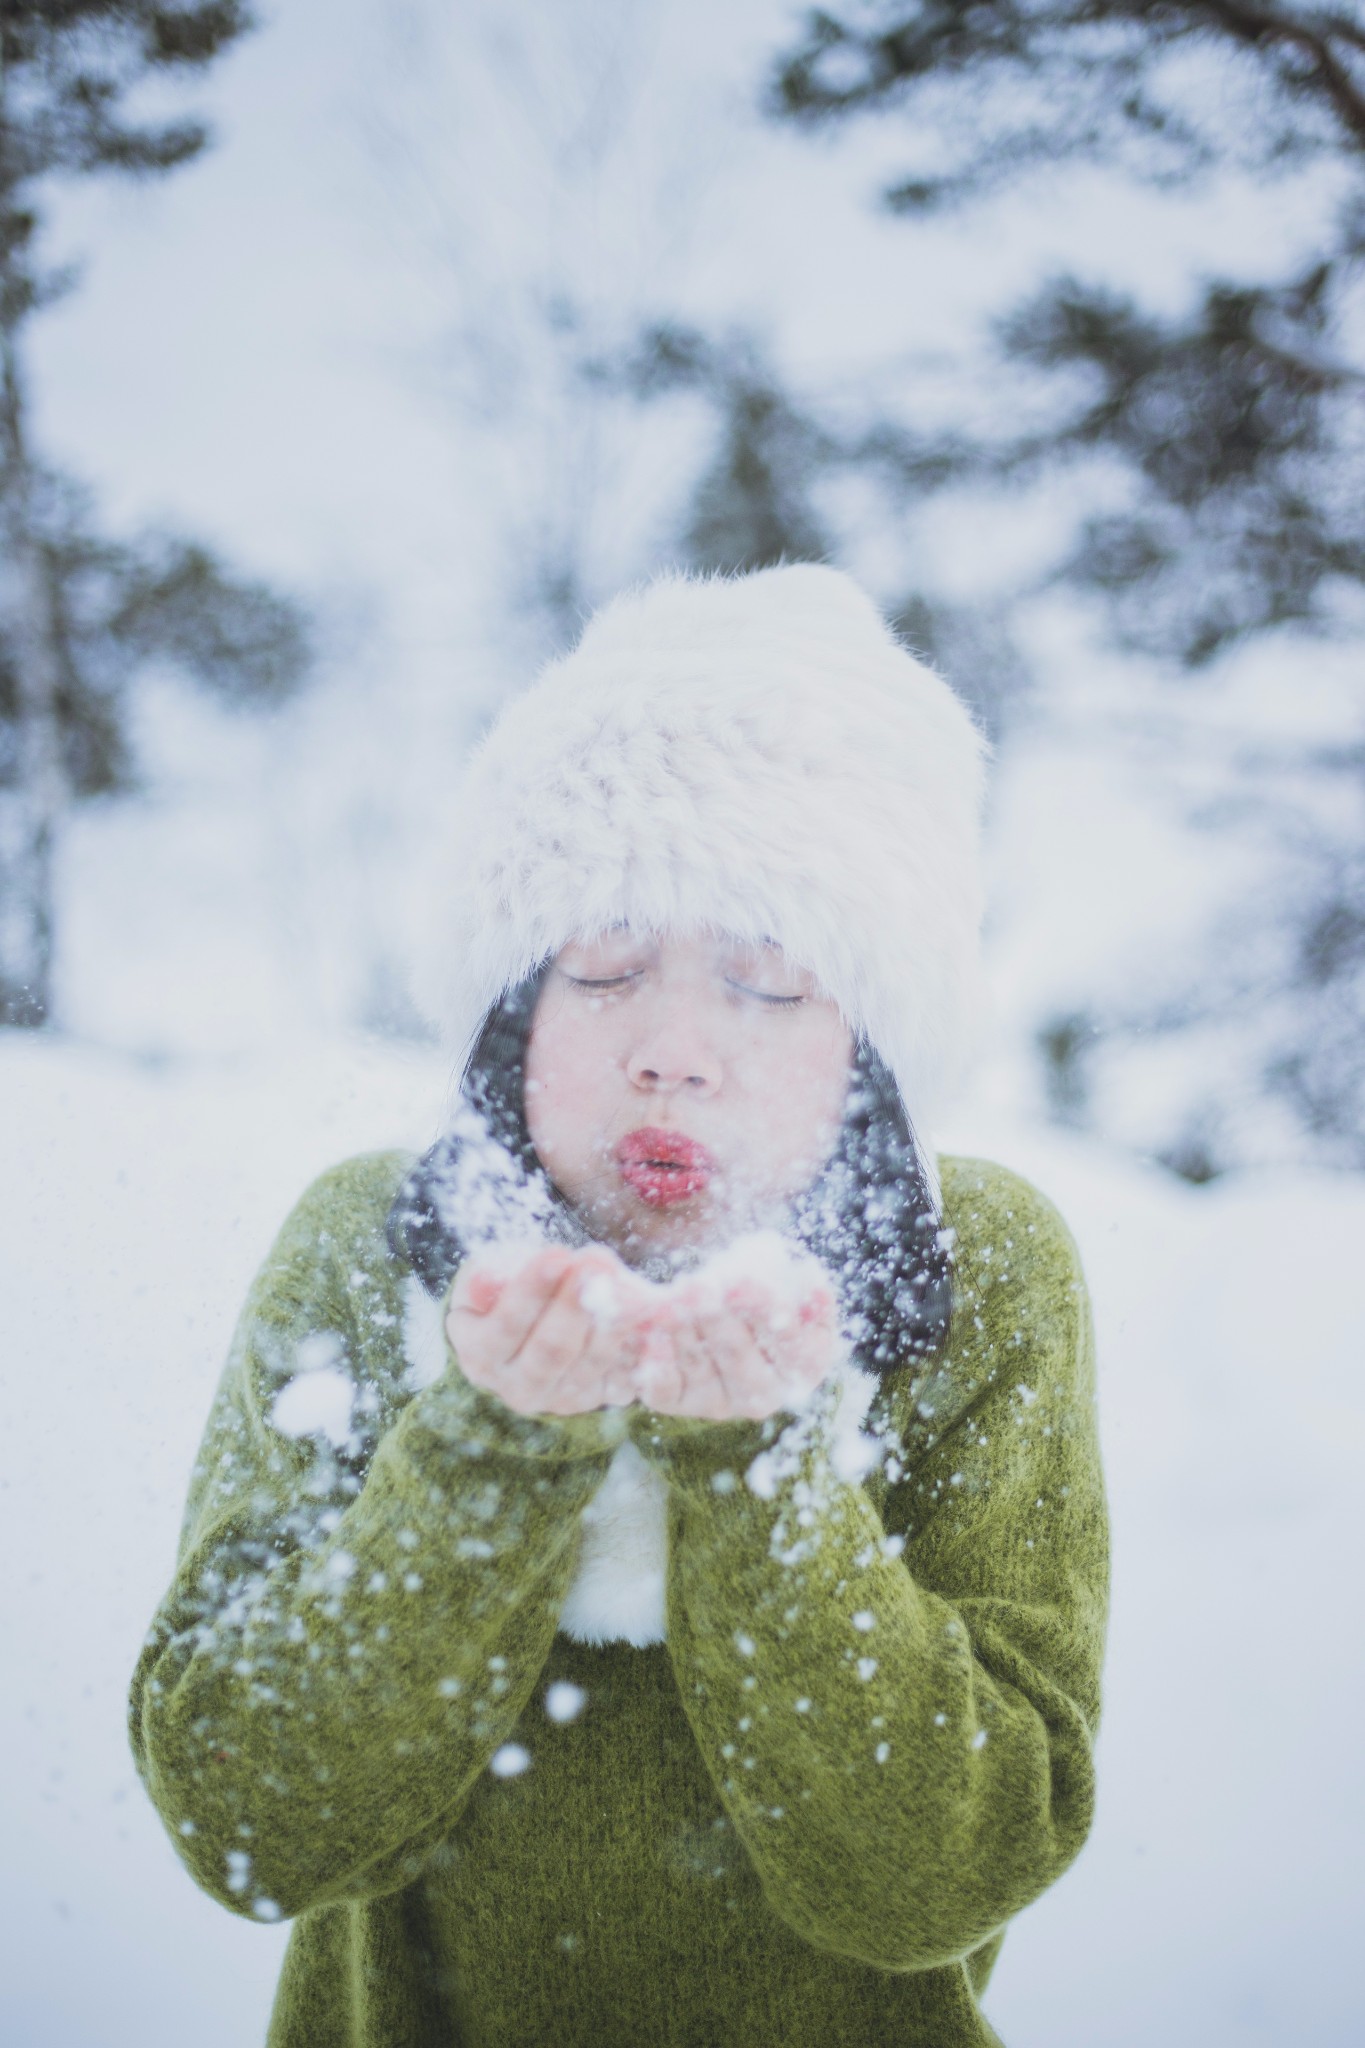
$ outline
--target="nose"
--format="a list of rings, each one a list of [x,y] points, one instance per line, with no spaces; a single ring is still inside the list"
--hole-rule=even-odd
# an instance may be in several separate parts
[[[642,1036],[627,1061],[627,1075],[632,1085],[643,1092],[662,1094],[686,1093],[691,1096],[712,1096],[721,1085],[722,1073],[719,1057],[702,1034],[677,1018],[670,1023],[662,1020]]]

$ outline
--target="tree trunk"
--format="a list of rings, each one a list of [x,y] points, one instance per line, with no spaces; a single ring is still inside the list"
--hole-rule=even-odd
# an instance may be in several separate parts
[[[0,1026],[40,1027],[51,1019],[54,926],[53,861],[55,838],[68,800],[59,721],[61,666],[51,566],[35,526],[34,481],[24,441],[21,385],[13,333],[0,335],[0,527],[5,553],[0,575],[0,609],[12,676],[17,743],[11,778],[0,786]]]
[[[0,789],[0,1026],[36,1028],[48,1023],[51,1013],[52,921],[52,822],[22,789]]]

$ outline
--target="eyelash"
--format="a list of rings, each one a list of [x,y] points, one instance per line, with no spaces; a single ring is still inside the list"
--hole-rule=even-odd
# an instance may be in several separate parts
[[[804,1003],[806,999],[802,994],[786,996],[767,994],[727,977],[727,985],[771,1008],[794,1008]],[[633,973],[615,977],[595,979],[566,975],[571,985],[586,990],[611,992],[631,985],[639,977]]]
[[[804,1003],[805,997],[800,994],[785,996],[769,994],[753,989],[744,984],[731,980],[727,977],[728,985],[772,1008],[793,1008]]]

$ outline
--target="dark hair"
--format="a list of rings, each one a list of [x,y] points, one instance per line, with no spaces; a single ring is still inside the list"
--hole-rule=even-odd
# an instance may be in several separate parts
[[[835,1285],[845,1331],[859,1365],[877,1376],[909,1360],[939,1356],[946,1347],[952,1316],[951,1233],[946,1232],[897,1083],[876,1049],[863,1040],[857,1046],[839,1145],[814,1184],[793,1207],[794,1236],[826,1266]],[[412,1267],[430,1295],[442,1297],[478,1231],[470,1229],[471,1185],[478,1184],[480,1200],[505,1213],[510,1204],[543,1235],[572,1245],[589,1241],[583,1225],[545,1173],[532,1144],[524,1107],[524,1069],[531,1024],[548,961],[490,1010],[465,1070],[452,1127],[422,1156],[402,1184],[390,1210],[387,1232],[390,1249]]]

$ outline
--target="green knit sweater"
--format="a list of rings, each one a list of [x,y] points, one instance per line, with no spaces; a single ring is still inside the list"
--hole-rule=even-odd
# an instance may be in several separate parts
[[[929,1374],[892,1373],[871,1411],[888,1448],[870,1474],[840,1478],[830,1407],[805,1422],[692,1422],[635,1410],[524,1418],[464,1379],[454,1358],[416,1390],[401,1345],[405,1266],[386,1250],[384,1220],[410,1159],[393,1152],[353,1159],[319,1178],[287,1220],[247,1299],[193,1475],[175,1579],[153,1622],[133,1683],[130,1730],[138,1766],[179,1852],[199,1884],[236,1913],[296,1918],[270,2023],[269,2048],[646,2048],[826,2048],[843,2043],[953,2048],[997,2039],[977,2007],[1006,1924],[1074,1859],[1090,1826],[1108,1567],[1088,1302],[1072,1238],[1049,1202],[1017,1175],[978,1160],[942,1161],[946,1217],[958,1231],[958,1301],[951,1351]],[[582,1541],[580,1517],[626,1433],[668,1484],[667,1642],[642,1647],[577,1641],[556,1627]],[[347,1374],[357,1389],[348,1439],[282,1434],[271,1408],[290,1376],[319,1365]],[[573,1719],[556,1718],[545,1697],[556,1680],[586,1695]]]

